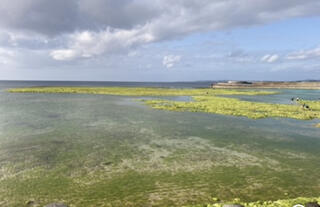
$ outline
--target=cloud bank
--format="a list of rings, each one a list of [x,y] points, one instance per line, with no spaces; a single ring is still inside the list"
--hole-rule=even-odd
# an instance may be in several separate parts
[[[264,56],[261,58],[262,63],[263,62],[272,63],[277,61],[279,59],[279,55],[275,54],[271,55],[272,54],[268,54]]]
[[[169,56],[164,56],[163,59],[163,66],[165,66],[167,68],[172,68],[175,64],[180,62],[181,60],[181,56],[179,55],[167,55]]]
[[[156,42],[181,38],[194,33],[222,30],[263,24],[295,17],[318,16],[320,9],[320,2],[316,0],[303,1],[299,0],[284,0],[280,1],[262,0],[180,0],[173,1],[167,0],[78,0],[2,0],[0,7],[0,27],[4,30],[9,31],[13,34],[23,34],[34,37],[31,41],[35,39],[45,39],[49,42],[41,46],[49,50],[49,55],[55,60],[63,61],[67,60],[92,58],[97,56],[124,53],[131,49]],[[272,62],[276,61],[277,57],[273,56],[263,61]],[[296,58],[303,57],[299,54],[293,54],[287,58]],[[35,45],[26,43],[19,46],[28,48]]]
[[[287,57],[288,60],[300,60],[311,59],[320,58],[320,47],[317,47],[317,48],[306,50],[297,51],[289,54]]]

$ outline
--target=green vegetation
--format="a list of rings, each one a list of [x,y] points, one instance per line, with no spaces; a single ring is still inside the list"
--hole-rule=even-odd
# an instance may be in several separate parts
[[[300,104],[296,105],[276,104],[244,101],[234,98],[229,98],[213,96],[193,96],[194,101],[188,102],[177,101],[163,100],[145,100],[145,103],[150,106],[157,109],[176,111],[202,112],[238,116],[243,116],[254,119],[271,117],[290,118],[306,120],[320,118],[320,102],[312,101],[305,102],[310,106],[310,109],[303,108]]]
[[[210,96],[215,95],[267,95],[274,94],[277,92],[267,91],[244,90],[206,89],[181,89],[159,88],[154,88],[132,87],[33,87],[31,88],[18,88],[10,89],[9,92],[16,93],[68,93],[91,94],[119,95],[124,96],[201,96],[206,95]]]
[[[302,197],[298,197],[300,198],[290,199],[286,199],[274,201],[265,201],[245,202],[241,202],[240,199],[234,199],[233,201],[227,202],[221,202],[216,201],[217,199],[218,198],[213,198],[213,200],[217,202],[215,202],[211,204],[201,205],[197,205],[187,206],[190,207],[221,207],[225,204],[230,204],[234,203],[242,205],[245,207],[291,207],[298,204],[303,205],[310,203],[316,202],[320,203],[320,197],[308,198]]]

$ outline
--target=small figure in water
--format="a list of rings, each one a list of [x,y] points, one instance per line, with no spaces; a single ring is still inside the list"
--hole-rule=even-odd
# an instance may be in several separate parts
[[[294,101],[294,97],[292,97],[291,99],[292,103]]]
[[[298,97],[297,96],[296,101],[300,101],[300,98]]]
[[[304,109],[310,109],[310,107],[304,103],[302,106]]]

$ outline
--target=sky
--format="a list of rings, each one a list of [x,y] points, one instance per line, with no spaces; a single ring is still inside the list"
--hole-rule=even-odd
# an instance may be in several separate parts
[[[75,80],[98,81],[190,81],[213,80],[291,80],[320,79],[320,0],[314,0],[164,0],[16,0],[0,0],[0,80]]]

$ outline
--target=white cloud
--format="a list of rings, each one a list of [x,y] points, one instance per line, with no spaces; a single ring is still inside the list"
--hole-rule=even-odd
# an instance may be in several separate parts
[[[0,48],[0,56],[4,56],[9,57],[7,56],[12,57],[15,55],[15,54],[16,53],[11,50],[4,48]]]
[[[5,48],[0,48],[0,64],[5,64],[5,65],[12,61],[13,57],[14,59],[15,53],[15,52]]]
[[[118,29],[116,30],[109,28],[103,31],[98,32],[94,32],[86,31],[70,35],[69,36],[69,44],[70,46],[66,49],[59,49],[51,51],[51,55],[54,59],[61,60],[68,60],[78,58],[86,58],[106,54],[125,52],[129,49],[133,48],[141,44],[153,42],[155,38],[152,34],[147,31],[149,27],[145,26],[144,27],[131,30]]]
[[[162,60],[163,65],[167,68],[172,68],[175,64],[180,62],[181,60],[181,56],[179,55],[168,55],[163,57],[163,62]]]
[[[121,0],[119,4],[109,0],[105,1],[99,0],[77,0],[80,10],[70,14],[71,15],[79,13],[80,19],[76,15],[69,19],[76,19],[70,28],[56,27],[58,35],[64,31],[68,38],[57,50],[73,50],[76,55],[72,58],[85,58],[108,54],[121,53],[128,54],[128,50],[143,45],[150,43],[179,38],[193,33],[219,30],[270,23],[270,22],[295,17],[317,15],[320,8],[320,2],[315,0],[305,1],[300,1],[284,0],[282,1],[260,0],[258,4],[255,0],[221,1],[222,0],[206,0],[200,1],[196,0],[180,1],[164,0],[144,1],[146,0],[137,1]],[[267,62],[274,62],[279,58],[275,55],[269,58]],[[39,32],[52,32],[51,29],[47,29],[39,28]],[[36,22],[32,22],[32,29],[38,31],[34,28],[40,23]],[[105,15],[102,8],[105,8],[109,13]],[[90,20],[90,23],[82,21],[84,19]],[[59,7],[58,2],[54,7]],[[119,12],[112,12],[115,10]]]
[[[320,47],[318,47],[313,49],[307,50],[303,50],[296,52],[290,53],[286,58],[289,60],[300,60],[316,58],[320,58]]]
[[[279,55],[275,54],[271,55],[272,54],[268,54],[264,56],[261,58],[262,63],[263,62],[272,63],[277,61],[279,59]]]
[[[210,43],[212,47],[205,49],[199,49],[199,44],[177,49],[176,45],[167,47],[156,43],[162,41],[181,39],[192,34],[201,34],[205,32],[226,30],[231,31],[235,28],[247,28],[251,26],[262,25],[291,18],[320,16],[320,0],[310,0],[306,1],[296,0],[177,0],[73,0],[1,0],[0,11],[0,30],[6,33],[0,36],[0,47],[9,47],[16,53],[15,57],[2,54],[2,63],[15,62],[20,68],[61,68],[65,67],[76,68],[92,68],[104,70],[108,68],[116,74],[127,69],[138,65],[147,66],[151,64],[154,71],[160,69],[153,63],[162,60],[163,67],[171,68],[180,62],[182,56],[184,66],[188,64],[201,69],[211,71],[217,70],[224,71],[241,68],[251,68],[252,72],[257,68],[270,68],[265,63],[275,63],[275,67],[289,62],[298,65],[303,63],[288,60],[313,58],[318,57],[318,49],[301,51],[286,56],[284,51],[275,50],[264,56],[262,45],[252,52],[234,51],[227,56],[226,52],[234,46],[223,45],[219,46]],[[214,54],[200,60],[189,58],[195,55],[203,57],[214,52]],[[237,44],[239,40],[235,37],[227,40]],[[124,57],[113,54],[124,54]],[[129,75],[123,71],[124,77]],[[148,44],[153,44],[147,47],[142,47]],[[139,54],[130,51],[140,51]],[[81,61],[72,61],[78,59],[84,59]],[[65,64],[61,61],[70,61]],[[49,74],[54,72],[47,70]]]
[[[59,50],[55,50],[50,53],[50,55],[53,59],[62,61],[63,60],[71,60],[78,56],[76,51],[75,51],[71,49],[63,49]]]
[[[255,60],[254,56],[248,53],[243,50],[237,49],[238,50],[234,50],[230,52],[226,55],[226,58],[229,58],[227,59],[235,62],[246,63],[251,63],[255,61]],[[221,60],[221,57],[220,58]]]

